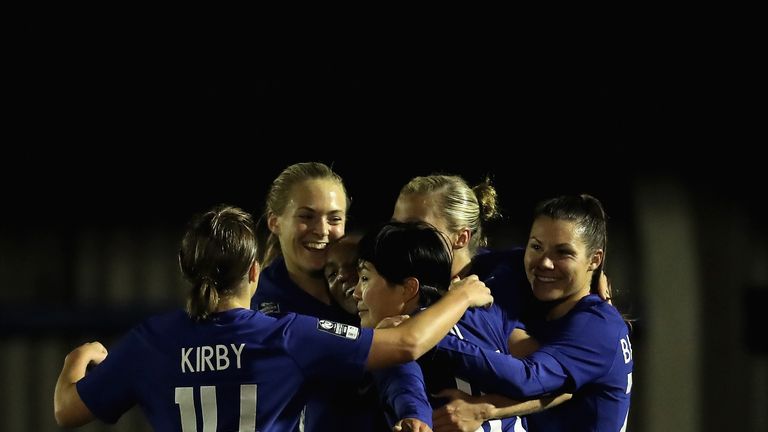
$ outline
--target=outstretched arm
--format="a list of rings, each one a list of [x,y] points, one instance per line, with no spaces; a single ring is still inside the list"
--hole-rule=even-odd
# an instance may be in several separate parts
[[[473,432],[479,428],[482,423],[486,421],[524,415],[542,411],[560,404],[571,399],[572,394],[567,393],[544,398],[523,401],[519,401],[493,394],[480,396],[472,396],[456,389],[445,389],[436,396],[451,399],[446,405],[434,411],[433,420],[435,431],[448,430],[456,430]]]
[[[367,369],[373,369],[387,367],[417,359],[436,345],[460,319],[468,307],[476,307],[488,305],[494,301],[489,289],[475,276],[473,275],[453,283],[450,289],[443,298],[414,317],[394,328],[378,329],[374,330],[373,343],[371,347],[367,362]]]
[[[80,426],[89,422],[95,418],[93,414],[83,402],[76,388],[76,383],[85,376],[87,366],[92,363],[97,364],[101,363],[107,356],[107,349],[100,342],[92,342],[81,345],[66,356],[62,370],[56,384],[54,396],[54,413],[57,424],[62,427],[71,427]]]
[[[555,358],[544,352],[538,351],[522,359],[488,349],[482,348],[454,337],[449,337],[441,341],[436,353],[437,356],[446,357],[446,361],[453,365],[458,376],[462,376],[477,384],[481,390],[487,393],[498,393],[511,398],[526,399],[556,391],[568,391],[573,385],[569,374]]]

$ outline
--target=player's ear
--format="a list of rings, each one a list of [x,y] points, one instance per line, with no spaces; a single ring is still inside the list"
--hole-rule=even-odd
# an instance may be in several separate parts
[[[402,285],[403,287],[403,299],[404,303],[406,303],[419,294],[420,284],[417,278],[413,277],[409,277],[405,279]]]
[[[280,235],[280,230],[279,217],[273,213],[271,211],[268,215],[267,220],[268,229],[273,233],[276,235]]]
[[[257,281],[259,276],[260,270],[260,266],[257,260],[254,260],[250,267],[248,272],[248,276],[249,282],[253,282]]]
[[[593,271],[597,269],[600,265],[602,263],[603,257],[603,249],[599,249],[593,253],[588,268],[589,271]]]
[[[456,234],[456,240],[454,241],[453,248],[456,249],[460,249],[467,246],[470,241],[472,236],[471,231],[467,228],[461,228]]]

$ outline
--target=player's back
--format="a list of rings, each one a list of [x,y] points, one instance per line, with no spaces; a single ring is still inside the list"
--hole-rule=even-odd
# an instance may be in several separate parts
[[[334,364],[354,379],[356,369],[361,375],[370,344],[370,334],[361,335],[355,327],[342,335],[332,334],[320,326],[316,318],[290,314],[274,318],[246,309],[236,309],[212,315],[210,320],[197,323],[180,311],[152,318],[130,332],[123,341],[110,352],[106,360],[92,371],[78,386],[81,396],[97,417],[112,423],[133,404],[139,404],[156,431],[227,430],[293,430],[304,402],[295,398],[307,377],[337,378],[338,373],[323,367],[323,361],[331,359],[330,352],[342,350],[349,359],[333,357]]]

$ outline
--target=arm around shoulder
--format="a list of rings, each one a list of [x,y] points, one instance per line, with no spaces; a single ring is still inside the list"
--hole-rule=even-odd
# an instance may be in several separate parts
[[[493,303],[493,299],[487,286],[475,276],[470,276],[462,280],[454,283],[450,291],[440,300],[414,317],[394,328],[378,329],[374,331],[373,342],[368,359],[367,369],[374,369],[391,366],[415,360],[431,349],[444,337],[463,315],[467,308],[483,306]]]
[[[54,415],[57,424],[62,427],[73,427],[80,426],[92,421],[95,417],[82,400],[76,388],[77,382],[85,376],[87,367],[91,362],[95,364],[101,363],[107,356],[107,349],[98,341],[81,345],[66,356],[63,367],[56,384],[54,395]]]
[[[448,403],[435,411],[433,420],[436,427],[456,427],[462,430],[474,430],[486,421],[530,414],[538,412],[551,408],[571,399],[572,394],[567,393],[530,400],[520,401],[495,394],[491,394],[479,396],[471,396],[457,389],[445,389],[436,396],[451,399]]]

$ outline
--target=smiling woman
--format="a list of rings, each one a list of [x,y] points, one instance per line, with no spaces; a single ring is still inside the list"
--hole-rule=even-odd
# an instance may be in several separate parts
[[[449,344],[440,344],[444,354],[452,358],[455,370],[477,381],[487,389],[486,395],[474,401],[476,408],[496,397],[493,393],[514,399],[525,399],[552,392],[573,393],[572,401],[528,417],[528,424],[532,430],[626,430],[633,383],[633,356],[628,327],[618,311],[590,291],[602,272],[607,238],[606,216],[601,203],[594,197],[585,194],[559,197],[542,202],[536,209],[524,260],[526,273],[541,309],[525,323],[527,330],[540,342],[541,348],[521,359],[479,347],[472,356],[472,347],[463,347],[461,341],[448,340]]]
[[[327,246],[344,235],[348,203],[346,191],[341,178],[326,165],[318,162],[296,163],[284,169],[273,182],[268,194],[263,217],[269,230],[264,261],[265,269],[260,279],[260,288],[252,301],[252,308],[267,312],[296,312],[332,320],[349,322],[349,316],[333,303],[323,272],[327,257]]]
[[[525,255],[525,269],[535,297],[539,300],[558,303],[549,312],[549,319],[560,318],[581,299],[590,293],[592,276],[601,267],[604,251],[603,246],[594,249],[581,238],[585,230],[575,221],[559,219],[543,215],[534,221]]]
[[[332,328],[359,324],[356,312],[346,311],[333,300],[324,271],[331,245],[344,236],[349,200],[341,177],[322,162],[306,162],[289,165],[273,181],[267,196],[262,220],[266,222],[269,231],[264,261],[265,267],[259,279],[259,288],[252,300],[251,307],[264,313],[281,312],[293,312],[321,318]],[[326,385],[310,388],[305,413],[304,431],[343,430],[338,425],[344,425],[351,430],[370,430],[374,421],[384,421],[369,414],[376,401],[374,391],[367,397],[359,396],[356,383],[339,383],[330,393]]]

